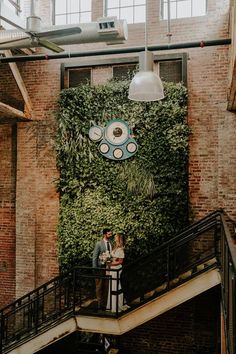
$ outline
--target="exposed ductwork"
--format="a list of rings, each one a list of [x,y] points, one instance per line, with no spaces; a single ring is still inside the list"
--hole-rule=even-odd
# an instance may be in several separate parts
[[[0,50],[38,47],[42,46],[38,38],[55,43],[57,45],[77,44],[97,42],[105,42],[108,44],[112,44],[121,43],[128,38],[128,28],[125,20],[118,20],[114,17],[104,17],[97,20],[99,21],[82,24],[56,26],[44,27],[40,30],[39,18],[35,16],[28,17],[28,24],[26,32],[18,30],[4,30],[0,31]],[[74,31],[72,30],[80,27],[80,31]],[[71,29],[71,34],[69,33]]]

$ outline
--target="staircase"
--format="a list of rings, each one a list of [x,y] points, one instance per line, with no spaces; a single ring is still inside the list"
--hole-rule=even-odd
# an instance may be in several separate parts
[[[236,354],[235,286],[236,264],[236,251],[226,224],[222,211],[216,211],[198,222],[183,230],[183,232],[155,249],[152,253],[124,266],[121,276],[121,281],[124,297],[131,308],[122,313],[98,312],[95,293],[95,280],[98,276],[91,267],[78,267],[65,274],[54,279],[14,302],[0,311],[1,330],[0,335],[0,353],[23,354],[39,353],[44,348],[60,339],[65,338],[72,333],[80,331],[117,335],[121,335],[180,304],[219,284],[222,288],[222,301],[224,310],[226,341],[228,354]],[[104,346],[99,343],[80,344],[81,354],[84,344],[88,352],[103,352]],[[110,275],[105,275],[110,282]],[[118,291],[115,295],[118,299]]]

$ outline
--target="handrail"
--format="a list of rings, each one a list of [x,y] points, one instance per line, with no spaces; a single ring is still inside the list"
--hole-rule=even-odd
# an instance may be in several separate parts
[[[190,237],[194,235],[198,232],[204,232],[205,228],[203,227],[211,227],[212,225],[209,226],[210,222],[214,222],[212,223],[215,224],[216,218],[220,216],[223,211],[221,210],[223,209],[219,209],[209,214],[200,220],[195,222],[195,223],[184,228],[182,232],[174,236],[174,237],[158,246],[153,249],[154,250],[147,255],[145,255],[140,257],[136,260],[126,265],[124,265],[124,269],[131,266],[131,265],[135,265],[141,263],[146,259],[147,259],[152,255],[171,244],[173,244],[180,240],[184,241],[183,240]]]
[[[183,229],[183,231],[169,240],[165,242],[157,247],[148,255],[141,256],[139,259],[129,263],[129,265],[139,263],[150,256],[150,254],[152,254],[165,247],[170,243],[174,243],[178,240],[182,239],[187,233],[188,236],[191,231],[196,231],[201,226],[209,222],[209,220],[213,220],[222,213],[222,209],[219,209],[209,214],[205,217],[191,225]],[[31,291],[14,301],[10,304],[5,306],[5,307],[0,309],[0,312],[4,311],[11,306],[15,305],[15,304],[20,302],[29,297],[33,294],[36,293],[45,288],[52,283],[58,281],[61,277],[61,275],[58,275],[35,289]],[[71,269],[63,274],[63,277],[69,276],[70,272],[71,274]],[[81,269],[90,269],[90,267],[82,266]],[[125,268],[128,266],[126,265],[123,267]],[[74,267],[77,268],[79,267]]]
[[[223,210],[217,210],[204,218],[187,227],[179,234],[156,248],[148,255],[141,257],[137,260],[124,266],[120,277],[124,297],[129,305],[133,306],[133,301],[139,298],[139,306],[147,300],[147,292],[154,298],[209,269],[218,265],[222,275],[222,293],[226,328],[228,345],[230,354],[236,354],[235,344],[235,297],[232,293],[235,289],[236,261],[235,249],[223,215]],[[113,280],[117,281],[116,291],[110,287],[109,297],[116,296],[116,311],[108,316],[120,317],[118,310],[118,298],[121,293],[118,284],[119,280],[118,273],[114,278],[103,269],[83,266],[85,267],[76,267],[64,274],[56,277],[0,310],[0,353],[3,353],[45,330],[49,326],[54,325],[59,321],[79,314],[94,315],[99,315],[96,311],[95,278],[105,278],[111,285]],[[181,278],[181,274],[190,273],[189,278]],[[160,287],[164,290],[157,292]],[[100,316],[107,316],[103,312]],[[174,283],[178,278],[178,284]]]
[[[0,353],[15,347],[18,343],[22,343],[30,338],[35,336],[49,327],[56,324],[59,321],[75,316],[79,310],[81,312],[85,311],[87,314],[94,313],[96,307],[89,308],[87,303],[96,298],[95,289],[95,279],[101,278],[105,279],[109,282],[118,282],[120,278],[116,275],[113,279],[112,276],[106,273],[106,269],[86,267],[74,267],[71,271],[56,278],[17,300],[13,303],[3,308],[0,312]],[[113,288],[109,292],[109,299],[112,295],[117,299],[120,293],[117,285],[117,292]],[[118,309],[110,316],[118,317]],[[113,274],[119,272],[119,270],[112,269]]]
[[[174,286],[174,279],[177,279],[180,274],[191,271],[191,278],[199,274],[199,265],[217,256],[218,250],[219,237],[218,233],[221,210],[217,210],[201,220],[186,228],[178,235],[156,248],[150,253],[124,266],[121,276],[121,281],[125,297],[129,303],[158,287],[164,284],[166,291]],[[197,249],[199,243],[207,238],[207,242],[204,247]],[[211,266],[217,266],[215,261]]]
[[[236,288],[236,249],[230,234],[227,224],[225,220],[224,215],[221,215],[221,231],[222,235],[221,240],[220,269],[221,275],[221,282],[222,304],[224,319],[225,332],[227,348],[227,354],[236,354],[236,298],[235,294]]]
[[[221,218],[225,234],[225,238],[228,245],[229,251],[231,255],[232,266],[233,266],[235,273],[236,271],[236,249],[231,235],[225,219],[224,215],[221,215]]]

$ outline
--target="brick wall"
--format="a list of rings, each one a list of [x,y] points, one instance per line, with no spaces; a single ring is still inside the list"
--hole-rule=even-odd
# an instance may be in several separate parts
[[[40,285],[58,274],[57,247],[56,229],[58,221],[58,206],[59,200],[55,183],[58,176],[58,172],[56,168],[54,146],[56,127],[54,118],[60,85],[60,64],[52,62],[44,62],[40,63],[32,63],[25,65],[21,68],[23,76],[28,78],[25,82],[30,94],[34,108],[34,122],[30,123],[18,123],[18,160],[17,187],[17,204],[16,215],[17,227],[16,236],[17,240],[16,247],[16,292],[17,296],[21,296],[35,287]]]
[[[13,301],[15,296],[15,186],[16,152],[16,131],[15,126],[7,125],[1,125],[0,128],[0,203],[0,282],[1,286],[0,295],[0,307],[6,305],[9,301]]]
[[[119,344],[121,349],[121,354],[168,354],[172,353],[179,354],[217,354],[218,341],[220,328],[220,310],[219,303],[220,293],[219,288],[215,288],[205,293],[200,295],[193,299],[182,304],[171,310],[123,335],[119,340]]]
[[[190,137],[189,180],[189,189],[191,208],[195,216],[201,217],[211,210],[222,207],[228,213],[231,218],[235,220],[236,216],[235,203],[235,174],[235,140],[232,135],[235,130],[235,113],[228,112],[226,109],[226,93],[227,83],[228,53],[225,47],[215,47],[211,49],[207,48],[203,49],[204,55],[194,56],[192,53],[190,57],[189,84],[189,122],[192,133]]]
[[[83,63],[87,58],[75,58],[71,59],[17,63],[34,107],[33,122],[20,122],[15,126],[10,124],[0,125],[0,281],[1,285],[0,298],[0,307],[40,285],[58,274],[56,226],[57,228],[59,199],[54,182],[58,175],[55,162],[54,139],[56,130],[55,115],[60,88],[60,63]],[[188,88],[189,92],[188,111],[188,120],[191,131],[189,145],[189,203],[191,219],[197,219],[222,206],[232,219],[236,219],[235,197],[236,173],[236,141],[235,137],[236,125],[235,114],[227,111],[227,96],[228,45],[201,48],[187,48],[178,52],[188,52]],[[119,338],[123,354],[139,353],[152,354],[216,354],[219,325],[219,295],[216,289],[199,296],[131,331]],[[172,43],[228,38],[228,12],[229,0],[208,0],[208,16],[204,17],[171,21]],[[167,43],[167,21],[159,21],[159,6],[156,1],[152,0],[149,7],[148,44],[160,44]],[[20,108],[23,101],[7,64],[0,64],[0,100],[6,100]],[[127,47],[144,45],[144,24],[136,24],[129,27],[129,39],[127,43],[115,47],[123,46]],[[94,69],[93,82],[97,84],[111,77],[111,70],[108,66]],[[70,51],[105,49],[104,43],[67,46]],[[46,25],[50,23],[50,9],[48,0],[41,0],[40,14]],[[102,5],[103,0],[93,0],[93,20],[103,15]],[[174,53],[172,51],[161,51],[154,54]],[[136,56],[123,54],[115,57]],[[48,51],[39,49],[40,53]]]
[[[56,229],[58,214],[58,197],[54,183],[58,175],[55,165],[55,156],[53,148],[53,144],[55,131],[55,126],[46,122],[37,122],[33,123],[18,123],[18,162],[17,185],[16,222],[16,294],[20,296],[50,279],[58,274],[57,252]]]
[[[20,92],[16,84],[15,83],[14,78],[10,69],[8,65],[0,64],[0,101],[6,104],[11,105],[14,107],[23,111],[24,105],[22,97]]]
[[[17,64],[33,104],[34,110],[32,123],[18,123],[17,142],[16,233],[16,287],[18,296],[48,280],[58,273],[56,231],[59,199],[53,181],[58,177],[53,146],[56,129],[54,115],[57,108],[57,101],[60,90],[60,63],[78,63],[86,61],[86,57],[73,59],[27,62]],[[227,96],[228,46],[215,46],[213,47],[185,49],[178,51],[188,53],[188,82],[189,96],[188,121],[191,129],[189,163],[189,199],[192,218],[198,219],[213,210],[223,206],[232,218],[236,218],[236,209],[234,205],[236,176],[235,172],[236,150],[234,135],[236,121],[234,115],[226,110]],[[228,0],[209,0],[208,16],[189,19],[173,20],[171,23],[172,43],[223,38],[228,37]],[[159,2],[152,0],[149,7],[148,36],[148,43],[153,44],[167,43],[167,21],[159,21]],[[22,103],[22,98],[7,64],[0,64],[0,99],[9,96]],[[136,24],[129,27],[129,40],[124,45],[116,45],[115,48],[122,46],[130,47],[144,45],[144,24]],[[78,51],[104,49],[104,43],[69,46],[65,49]],[[110,68],[104,67],[95,71],[94,83],[98,83],[111,76]],[[41,0],[40,15],[44,16],[45,23],[50,23],[50,9],[48,0]],[[102,0],[93,1],[93,20],[102,15]],[[4,155],[10,153],[1,142]],[[115,57],[135,56],[135,54],[123,54]],[[165,54],[169,51],[162,51],[155,54]],[[13,237],[9,237],[9,242],[13,242]],[[102,57],[93,57],[94,61]],[[14,230],[14,221],[10,226]],[[1,182],[0,188],[5,184]]]
[[[15,140],[12,140],[12,124],[0,125],[1,144],[0,163],[0,245],[0,280],[4,290],[0,292],[0,306],[4,305],[45,282],[58,274],[56,230],[58,215],[58,197],[54,182],[58,176],[55,162],[54,139],[56,130],[54,118],[54,113],[60,85],[60,66],[55,67],[53,63],[42,62],[42,66],[38,63],[19,63],[18,66],[23,76],[27,76],[25,83],[33,103],[34,109],[33,115],[34,121],[18,123],[14,128]],[[1,65],[0,76],[0,92],[1,100],[14,106],[19,103],[18,109],[23,107],[23,100],[8,65]],[[50,71],[56,80],[51,80]],[[12,152],[12,148],[17,146],[17,151]]]

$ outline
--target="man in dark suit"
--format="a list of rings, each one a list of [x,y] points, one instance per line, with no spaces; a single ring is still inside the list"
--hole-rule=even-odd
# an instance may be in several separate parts
[[[94,249],[93,254],[93,258],[92,260],[94,269],[95,268],[101,268],[101,271],[96,272],[101,276],[100,278],[96,278],[96,295],[98,303],[98,309],[105,310],[106,310],[107,299],[108,295],[108,290],[109,284],[108,279],[101,277],[106,275],[105,269],[106,267],[106,260],[105,262],[106,255],[110,254],[112,250],[112,246],[111,245],[110,240],[112,236],[112,231],[107,228],[103,230],[103,239],[97,242]]]

